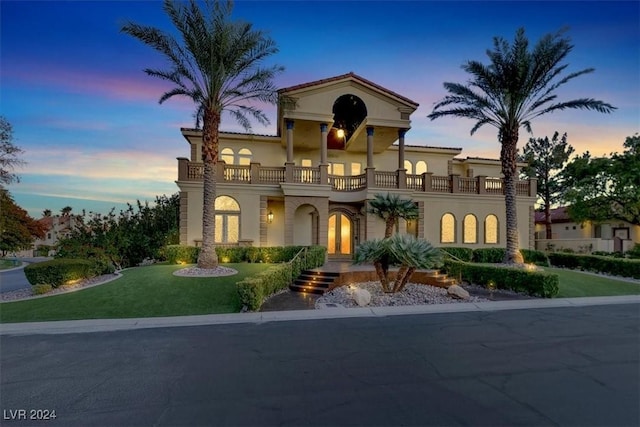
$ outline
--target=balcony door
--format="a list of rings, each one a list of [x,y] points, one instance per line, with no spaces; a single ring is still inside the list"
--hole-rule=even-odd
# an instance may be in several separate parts
[[[328,221],[328,255],[336,258],[345,257],[351,258],[351,255],[353,251],[353,223],[349,216],[342,212],[335,212],[330,215]]]

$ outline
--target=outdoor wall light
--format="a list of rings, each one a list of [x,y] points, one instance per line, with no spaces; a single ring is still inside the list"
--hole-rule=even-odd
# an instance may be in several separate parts
[[[269,224],[273,222],[274,215],[272,211],[270,210],[267,215],[267,221]]]
[[[342,138],[341,139],[345,137],[345,133],[343,129],[339,129],[338,128],[337,133],[338,138]]]

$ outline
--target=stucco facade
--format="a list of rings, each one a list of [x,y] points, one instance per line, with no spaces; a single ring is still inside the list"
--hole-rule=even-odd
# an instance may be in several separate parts
[[[420,220],[399,224],[399,231],[425,238],[437,246],[505,247],[505,210],[499,160],[460,157],[460,148],[428,146],[428,141],[410,141],[410,116],[418,106],[415,102],[351,73],[345,75],[282,89],[279,95],[289,101],[279,108],[277,134],[272,136],[229,133],[220,133],[220,157],[217,171],[216,242],[220,244],[262,246],[318,244],[328,246],[329,257],[350,258],[359,241],[383,236],[384,229],[382,221],[366,213],[367,202],[378,193],[393,192],[413,200],[421,210]],[[189,157],[178,158],[178,184],[181,196],[181,244],[198,245],[202,238],[202,150],[201,131],[182,128],[182,133],[189,145]],[[531,248],[534,242],[533,209],[536,191],[534,180],[518,182],[518,218],[521,248]]]

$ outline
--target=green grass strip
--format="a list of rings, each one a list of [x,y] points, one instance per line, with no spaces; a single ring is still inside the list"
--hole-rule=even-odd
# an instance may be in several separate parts
[[[640,294],[640,283],[635,283],[622,280],[595,275],[573,270],[543,267],[545,271],[557,274],[559,277],[559,292],[555,298],[572,297],[611,296],[623,295],[636,295]]]
[[[178,265],[157,265],[132,269],[124,271],[122,277],[112,282],[70,293],[30,300],[4,303],[0,304],[0,322],[27,322],[84,319],[126,318],[195,315],[239,312],[241,307],[235,283],[245,278],[265,270],[273,264],[259,264],[241,263],[224,265],[238,270],[238,274],[232,276],[200,278],[172,276],[173,271],[184,268]]]

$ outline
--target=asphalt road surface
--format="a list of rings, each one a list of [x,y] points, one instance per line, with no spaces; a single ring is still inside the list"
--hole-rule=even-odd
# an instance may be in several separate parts
[[[0,293],[2,293],[20,289],[28,288],[31,286],[24,273],[23,266],[22,268],[12,269],[6,271],[0,270]],[[21,258],[20,260],[27,263],[43,262],[52,259],[47,257],[34,257],[32,258]]]
[[[640,418],[640,303],[600,306],[316,320],[163,328],[53,335],[0,336],[0,406],[3,426],[188,426],[265,425],[468,426],[639,426]],[[56,418],[45,421],[28,418],[50,418],[54,410]]]

